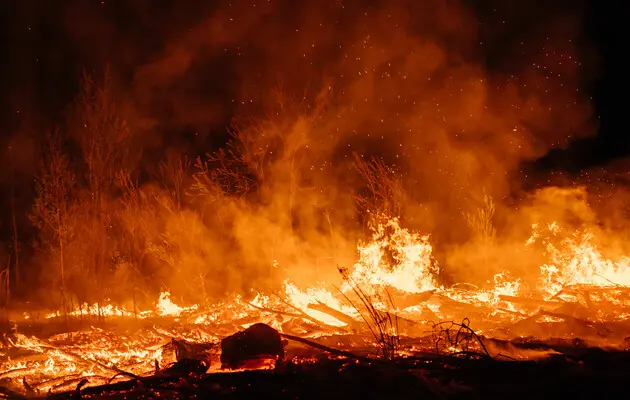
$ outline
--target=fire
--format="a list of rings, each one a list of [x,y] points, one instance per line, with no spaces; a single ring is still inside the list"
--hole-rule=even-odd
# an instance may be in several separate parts
[[[559,241],[554,241],[563,230],[555,223],[550,225],[547,230],[548,236],[545,236],[542,242],[550,259],[550,263],[541,266],[541,288],[551,294],[558,293],[565,286],[584,284],[598,286],[626,286],[630,284],[630,258],[623,256],[613,260],[605,258],[598,247],[593,243],[595,236],[591,231],[577,231]],[[535,224],[533,237],[543,236]],[[533,239],[527,242],[532,243]]]
[[[428,235],[420,235],[401,228],[397,218],[393,218],[383,222],[379,222],[373,230],[372,241],[358,245],[359,260],[354,266],[351,276],[351,281],[372,285],[388,286],[405,292],[417,293],[438,288],[435,277],[439,270],[431,258],[432,250]]]
[[[7,310],[0,337],[0,383],[18,391],[54,392],[76,387],[86,377],[94,386],[121,372],[141,376],[152,375],[191,352],[171,350],[179,344],[207,344],[210,369],[217,370],[221,339],[260,322],[273,327],[283,340],[312,339],[366,354],[376,349],[382,358],[435,350],[431,339],[445,322],[474,330],[488,340],[524,338],[577,338],[599,346],[622,346],[630,334],[630,287],[630,254],[609,245],[613,219],[625,212],[629,192],[621,180],[585,176],[583,182],[610,185],[591,208],[597,187],[564,189],[545,185],[527,171],[577,139],[588,139],[598,127],[589,95],[579,89],[595,63],[578,56],[595,53],[581,29],[580,10],[486,7],[476,2],[379,2],[366,8],[358,0],[339,9],[314,0],[294,7],[270,1],[236,7],[235,2],[177,9],[178,24],[162,24],[147,18],[130,33],[154,32],[150,47],[144,37],[128,39],[120,57],[106,48],[98,53],[112,57],[112,66],[84,72],[74,94],[67,93],[51,102],[23,95],[8,102],[26,109],[6,120],[14,131],[7,139],[6,198],[11,243],[0,247],[0,296]],[[115,18],[142,13],[117,7],[114,13],[93,11],[96,26],[118,27]],[[89,43],[110,47],[111,40],[100,40],[88,29]],[[64,34],[83,31],[85,23],[75,27],[58,26]],[[440,348],[454,354],[463,348],[450,342]],[[24,54],[38,54],[52,46],[37,46]],[[565,187],[570,174],[552,176]],[[60,121],[59,128],[42,126],[46,121]],[[608,201],[616,206],[613,213],[604,212]]]
[[[357,312],[347,305],[343,305],[339,298],[335,297],[333,293],[323,288],[309,288],[303,291],[290,282],[285,281],[285,291],[290,302],[300,309],[308,315],[329,325],[336,326],[345,326],[348,324],[334,317],[310,308],[309,305],[320,303],[332,308],[343,312],[349,315],[353,315]]]
[[[344,284],[338,288],[326,281],[306,288],[285,279],[282,291],[274,295],[256,292],[252,300],[246,301],[238,294],[215,304],[181,306],[174,302],[169,291],[160,292],[153,309],[131,312],[123,307],[110,304],[87,304],[67,314],[69,318],[84,316],[114,317],[156,322],[155,318],[174,317],[177,324],[168,329],[162,326],[142,327],[126,333],[97,328],[56,335],[44,340],[17,333],[8,340],[8,346],[34,355],[26,359],[12,360],[6,356],[0,370],[0,378],[13,379],[23,375],[37,390],[63,390],[73,378],[89,377],[91,384],[103,383],[106,377],[120,370],[140,375],[153,373],[155,361],[161,365],[175,360],[172,353],[164,350],[168,338],[200,343],[215,343],[230,330],[219,333],[218,326],[227,325],[242,329],[258,322],[264,322],[283,332],[313,337],[365,330],[366,311],[354,292],[359,287],[378,312],[405,318],[418,325],[419,331],[430,329],[423,319],[454,320],[470,317],[478,332],[491,332],[505,324],[522,321],[539,307],[551,307],[558,299],[580,302],[582,288],[587,287],[589,300],[603,307],[583,317],[594,320],[624,318],[630,301],[620,289],[630,282],[629,257],[605,258],[592,232],[584,230],[568,233],[557,222],[544,226],[534,224],[531,237],[523,242],[524,249],[540,243],[547,262],[537,267],[538,275],[533,288],[507,270],[493,275],[486,288],[469,285],[446,286],[440,283],[440,270],[434,260],[429,236],[412,232],[401,226],[399,219],[391,218],[374,225],[371,239],[357,245],[357,260],[347,272]],[[542,312],[536,319],[539,323],[562,324],[565,318],[561,312]],[[391,337],[405,334],[397,326],[382,326],[383,332]],[[377,295],[380,290],[388,291],[395,301],[387,301]],[[62,312],[54,312],[47,319],[62,318]],[[313,325],[319,325],[324,331],[313,330]],[[255,368],[269,368],[264,363]],[[412,349],[400,350],[407,355]],[[294,325],[300,319],[303,325]]]
[[[195,305],[188,307],[181,307],[172,302],[169,292],[161,292],[156,307],[160,316],[178,316],[185,311],[196,310],[199,306]]]

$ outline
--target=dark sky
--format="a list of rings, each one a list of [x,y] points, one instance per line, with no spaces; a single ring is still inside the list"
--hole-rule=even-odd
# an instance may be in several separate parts
[[[624,33],[623,25],[628,17],[628,12],[622,12],[621,1],[589,1],[584,23],[585,34],[596,44],[598,54],[592,55],[598,59],[598,78],[584,89],[592,96],[599,121],[599,127],[597,136],[573,142],[567,149],[552,150],[537,163],[541,168],[574,171],[579,171],[595,165],[603,165],[614,159],[628,156],[630,152],[630,134],[627,127],[625,93],[624,88],[628,81],[628,60],[627,53],[628,43]]]
[[[14,151],[12,171],[6,159],[0,174],[1,194],[0,231],[5,239],[10,227],[8,219],[8,193],[15,188],[22,224],[26,226],[25,212],[30,206],[33,173],[37,167],[37,155],[46,129],[61,120],[78,87],[78,79],[83,68],[98,69],[110,62],[120,88],[128,87],[140,67],[149,63],[168,46],[171,39],[182,36],[216,8],[225,6],[226,1],[175,0],[153,1],[149,0],[105,1],[80,0],[52,1],[30,0],[6,0],[0,6],[0,49],[3,61],[0,65],[0,138],[3,158],[7,158],[9,145]],[[628,18],[622,12],[621,1],[592,0],[585,4],[583,35],[593,44],[595,50],[585,46],[583,62],[589,76],[596,72],[597,78],[583,88],[592,96],[599,121],[599,130],[596,136],[572,142],[566,149],[555,150],[526,167],[540,175],[555,170],[576,172],[630,154],[630,140],[625,119],[626,102],[622,88],[629,68],[626,60],[627,44],[622,33]],[[149,88],[151,96],[138,96],[134,99],[143,110],[163,116],[155,130],[161,131],[146,141],[149,153],[161,154],[165,149],[175,146],[191,148],[201,152],[216,141],[234,112],[231,101],[239,96],[238,78],[231,63],[238,46],[233,43],[230,51],[201,65],[192,67],[206,72],[195,74],[194,81],[180,80],[177,88],[171,87],[167,90]],[[172,109],[178,98],[203,97],[210,94],[217,106],[201,110],[187,110],[187,114]],[[509,8],[513,1],[472,1],[483,15]],[[557,11],[564,8],[570,13],[573,1],[541,2],[535,3]],[[288,5],[281,10],[291,20],[294,6]],[[518,14],[503,23],[519,26]]]

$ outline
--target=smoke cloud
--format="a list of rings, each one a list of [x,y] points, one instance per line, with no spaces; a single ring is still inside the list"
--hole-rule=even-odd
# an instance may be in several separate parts
[[[139,146],[148,149],[143,162],[175,148],[192,156],[221,147],[231,137],[225,127],[234,116],[241,117],[232,129],[241,164],[255,189],[239,194],[198,195],[199,187],[191,189],[193,210],[160,214],[163,222],[152,236],[153,246],[167,234],[170,246],[178,246],[177,274],[158,272],[165,286],[182,286],[190,273],[215,281],[206,291],[239,290],[287,278],[309,281],[335,276],[335,265],[352,263],[356,242],[364,233],[354,200],[369,187],[354,167],[356,157],[367,162],[375,158],[387,165],[396,183],[396,203],[406,226],[433,234],[437,255],[447,262],[446,269],[465,278],[474,277],[475,251],[466,244],[475,234],[466,224],[465,215],[483,206],[484,196],[491,196],[497,207],[497,229],[511,236],[515,218],[507,201],[517,188],[521,164],[595,132],[589,98],[580,90],[584,83],[579,48],[583,46],[580,7],[543,7],[536,3],[499,3],[493,8],[476,1],[329,1],[263,1],[169,4],[158,10],[151,2],[138,1],[99,8],[89,5],[63,10],[65,31],[88,66],[112,64],[123,113],[138,134]]]

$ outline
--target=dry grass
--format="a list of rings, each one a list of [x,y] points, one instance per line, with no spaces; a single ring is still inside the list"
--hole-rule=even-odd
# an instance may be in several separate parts
[[[495,244],[496,235],[496,231],[494,227],[493,220],[495,212],[495,205],[491,196],[484,194],[482,205],[477,208],[475,212],[471,213],[466,213],[465,215],[468,226],[473,230],[476,239],[480,242],[480,246],[483,253],[484,263],[487,270],[489,260],[489,256],[491,251],[491,247]]]
[[[377,158],[373,158],[366,160],[355,153],[354,165],[360,177],[365,183],[364,191],[356,195],[355,199],[360,210],[365,215],[380,215],[397,216],[401,215],[402,209],[402,190],[400,177],[395,170]]]
[[[345,298],[358,312],[373,336],[377,344],[379,356],[387,360],[393,360],[399,357],[400,344],[398,318],[387,311],[382,311],[377,308],[375,304],[385,304],[391,308],[395,308],[393,300],[389,292],[385,288],[380,295],[378,288],[372,288],[373,295],[369,295],[357,282],[353,281],[348,274],[346,269],[342,267],[338,267],[345,281],[349,283],[358,301],[354,301],[345,294],[341,292]]]
[[[470,321],[466,318],[460,323],[456,323],[452,321],[445,321],[432,324],[432,333],[435,345],[435,351],[439,354],[451,354],[469,356],[477,356],[490,357],[489,353],[480,337],[470,328]]]

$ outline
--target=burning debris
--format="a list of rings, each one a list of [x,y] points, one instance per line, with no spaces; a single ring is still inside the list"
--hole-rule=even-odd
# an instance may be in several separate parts
[[[340,387],[349,387],[350,397],[508,396],[505,385],[537,398],[554,379],[613,387],[625,377],[630,329],[630,239],[627,233],[627,191],[613,184],[606,195],[593,195],[587,187],[522,189],[515,181],[525,163],[592,131],[590,97],[578,90],[583,78],[575,15],[542,11],[536,6],[487,7],[478,2],[385,1],[336,3],[276,1],[242,5],[212,2],[207,15],[185,16],[183,10],[168,24],[154,23],[148,10],[128,12],[124,4],[126,32],[146,31],[128,19],[132,15],[148,16],[153,28],[174,29],[172,39],[142,47],[143,61],[130,72],[106,67],[102,74],[83,73],[76,98],[65,109],[66,120],[46,135],[27,211],[31,236],[18,236],[15,188],[11,187],[12,252],[0,276],[0,300],[7,315],[0,328],[0,393],[10,397],[152,397],[195,398],[213,396],[333,397]],[[165,137],[181,130],[190,133],[188,152],[172,149],[162,161],[154,162],[158,143],[176,143]],[[508,15],[517,15],[519,27],[533,26],[525,36],[508,31]],[[207,71],[232,70],[229,80]],[[124,66],[136,58],[124,48]],[[478,18],[486,12],[492,15],[484,25]],[[216,91],[225,97],[205,103]],[[522,383],[541,373],[534,384]],[[195,83],[197,69],[205,76]]]
[[[221,360],[222,368],[236,369],[242,368],[249,362],[266,358],[272,358],[275,363],[282,363],[284,356],[284,349],[282,340],[278,331],[262,323],[257,323],[242,331],[221,340]]]
[[[359,264],[364,263],[369,267],[341,270],[344,283],[335,292],[321,287],[302,289],[287,280],[283,292],[268,296],[259,293],[251,301],[235,295],[227,304],[179,306],[165,293],[160,294],[153,309],[134,313],[110,306],[101,306],[102,310],[85,307],[84,317],[107,315],[110,326],[57,334],[44,339],[26,335],[26,330],[37,327],[31,318],[20,322],[25,331],[18,329],[4,335],[0,379],[7,391],[29,393],[61,392],[79,384],[85,391],[107,383],[101,390],[117,387],[115,382],[131,379],[142,382],[179,377],[193,380],[224,372],[257,369],[285,369],[297,363],[318,364],[325,353],[329,359],[347,359],[362,363],[411,363],[423,361],[453,363],[447,359],[525,363],[561,356],[585,362],[582,356],[596,347],[625,351],[630,325],[630,289],[609,279],[596,280],[597,276],[623,277],[625,264],[603,259],[599,250],[587,241],[569,242],[561,239],[562,246],[550,250],[550,262],[542,266],[536,290],[527,291],[525,285],[502,274],[496,275],[492,286],[484,289],[470,285],[447,287],[438,284],[437,268],[431,268],[432,258],[426,237],[411,234],[392,219],[388,224],[387,240],[378,229],[371,243],[359,245]],[[52,313],[41,325],[64,318],[58,313]],[[387,247],[395,247],[395,255],[384,259]],[[549,277],[550,265],[554,268],[553,280]],[[587,285],[584,277],[589,277],[595,281]],[[536,227],[534,238],[540,237],[540,230]],[[412,370],[427,368],[414,364]],[[558,288],[559,277],[566,283]]]

